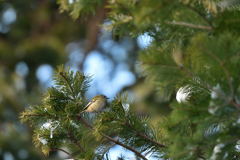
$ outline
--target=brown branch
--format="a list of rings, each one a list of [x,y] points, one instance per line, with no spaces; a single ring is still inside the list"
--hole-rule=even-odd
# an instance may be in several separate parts
[[[86,34],[86,42],[84,50],[83,58],[80,64],[79,65],[79,69],[82,70],[83,70],[83,66],[84,62],[91,51],[95,48],[98,43],[99,36],[101,27],[101,25],[103,22],[107,14],[109,9],[106,7],[108,2],[109,1],[104,0],[103,3],[103,5],[96,9],[96,13],[91,17],[88,18],[88,21],[86,25],[87,29]]]
[[[200,25],[198,25],[185,22],[180,22],[182,21],[176,22],[178,21],[173,21],[171,22],[167,21],[166,24],[175,25],[177,25],[187,27],[197,29],[199,29],[211,31],[214,29],[210,26]]]
[[[167,147],[167,146],[156,141],[152,139],[146,135],[142,133],[141,133],[134,128],[128,123],[123,124],[127,126],[130,128],[130,129],[134,131],[136,135],[148,141],[149,141],[154,144],[160,147]]]
[[[200,155],[198,155],[198,157],[203,159],[204,160],[206,159],[204,156]]]
[[[103,133],[100,133],[101,135],[102,136],[108,140],[129,150],[136,154],[137,156],[145,160],[146,160],[148,159],[139,152],[133,148],[120,142],[121,141],[116,140],[109,136]],[[92,125],[89,124],[85,119],[80,116],[82,115],[78,115],[77,117],[80,122],[82,123],[88,128],[92,130],[95,130]]]
[[[87,54],[96,47],[96,46],[98,42],[98,38],[100,33],[101,25],[103,22],[105,18],[108,11],[107,5],[107,1],[105,0],[103,3],[103,5],[96,9],[96,14],[95,14],[91,17],[89,19],[87,24],[86,39],[87,42],[85,46],[85,53]]]
[[[240,104],[236,103],[235,100],[231,100],[229,103],[236,107],[238,109],[240,109]]]
[[[165,145],[161,144],[158,142],[150,138],[144,134],[139,132],[136,132],[136,135],[145,139],[156,145],[160,147],[168,147]]]
[[[119,141],[114,139],[107,135],[103,133],[100,133],[101,135],[110,141],[114,142],[114,143],[119,145],[133,152],[139,157],[140,157],[145,160],[147,160],[147,158],[142,155],[142,154],[131,147],[124,144]]]
[[[68,152],[63,149],[59,148],[51,148],[51,151],[61,151],[68,155],[71,159],[72,157],[72,155]]]

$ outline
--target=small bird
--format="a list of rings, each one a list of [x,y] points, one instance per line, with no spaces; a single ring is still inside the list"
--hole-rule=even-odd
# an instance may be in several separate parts
[[[91,101],[89,102],[81,113],[86,112],[99,112],[103,110],[107,104],[107,100],[108,98],[104,95],[98,95],[94,97],[93,97]]]

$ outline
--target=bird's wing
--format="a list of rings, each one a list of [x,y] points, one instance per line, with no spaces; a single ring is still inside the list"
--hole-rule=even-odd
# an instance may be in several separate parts
[[[91,104],[96,101],[96,99],[92,99],[85,107],[83,110],[83,111],[87,109],[89,106]]]

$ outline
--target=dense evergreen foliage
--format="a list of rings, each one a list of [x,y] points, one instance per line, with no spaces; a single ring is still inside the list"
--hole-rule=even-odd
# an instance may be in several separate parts
[[[65,71],[62,67],[56,74],[54,87],[48,89],[41,105],[33,107],[22,113],[22,121],[29,121],[35,130],[34,139],[36,146],[41,147],[42,151],[47,154],[52,149],[67,146],[71,152],[70,156],[79,159],[107,159],[108,150],[116,144],[134,152],[138,158],[145,159],[145,154],[152,153],[156,158],[183,160],[208,159],[212,160],[223,159],[240,159],[240,124],[239,120],[240,104],[240,87],[239,83],[240,67],[240,59],[239,0],[196,0],[192,1],[184,0],[145,0],[141,1],[135,0],[110,0],[106,2],[86,0],[67,3],[63,0],[59,0],[61,11],[69,11],[74,19],[84,14],[89,14],[102,5],[108,9],[106,22],[103,27],[112,31],[115,36],[129,36],[136,37],[143,34],[147,34],[153,38],[151,45],[141,51],[138,58],[148,83],[153,84],[157,90],[159,99],[164,102],[169,109],[168,113],[160,114],[156,120],[150,115],[142,116],[132,110],[132,105],[128,106],[125,98],[118,97],[109,103],[108,110],[93,116],[88,114],[78,115],[86,104],[84,94],[88,86],[88,78],[79,72]],[[177,102],[174,95],[177,95]]]

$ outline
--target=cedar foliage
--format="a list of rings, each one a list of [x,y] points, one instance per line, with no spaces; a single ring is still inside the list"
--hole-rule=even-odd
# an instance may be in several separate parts
[[[106,4],[109,22],[104,27],[111,30],[114,34],[122,36],[128,35],[134,37],[146,33],[152,37],[153,41],[150,46],[142,50],[139,56],[140,63],[148,80],[155,85],[160,97],[167,101],[171,110],[167,115],[162,115],[159,121],[153,125],[148,123],[151,116],[147,118],[140,118],[134,111],[125,111],[123,105],[125,100],[118,97],[109,104],[109,110],[93,117],[85,114],[81,117],[75,117],[85,105],[84,92],[87,87],[87,78],[80,73],[74,74],[70,71],[62,70],[55,75],[56,87],[48,90],[49,100],[43,101],[43,105],[29,109],[22,114],[22,119],[29,122],[36,128],[34,142],[46,152],[52,147],[66,145],[71,143],[71,137],[68,137],[66,131],[70,131],[76,142],[84,146],[85,152],[78,152],[75,158],[96,159],[107,159],[107,152],[114,142],[106,138],[106,135],[115,138],[120,142],[136,150],[135,154],[140,158],[144,159],[143,155],[148,152],[153,153],[158,158],[182,160],[211,159],[240,159],[239,150],[240,127],[239,123],[240,101],[240,87],[239,83],[240,67],[240,48],[239,27],[240,23],[239,2],[235,0],[175,0],[171,1],[167,0],[109,0]],[[191,86],[191,95],[186,103],[177,103],[175,99],[171,98],[182,86]],[[52,139],[46,131],[39,130],[39,125],[50,119],[60,121]],[[96,6],[91,6],[87,1],[74,1],[72,5],[80,7],[87,4],[86,8],[82,8],[75,17]],[[47,145],[40,144],[37,137],[44,137],[48,141]],[[74,151],[81,149],[76,145],[68,147]],[[75,8],[67,7],[66,11],[76,12]],[[45,115],[39,118],[30,114]],[[87,122],[91,127],[86,127],[82,122]],[[61,4],[61,8],[66,8],[66,4]],[[66,78],[62,77],[60,73],[64,73]],[[50,109],[44,112],[44,108]]]

